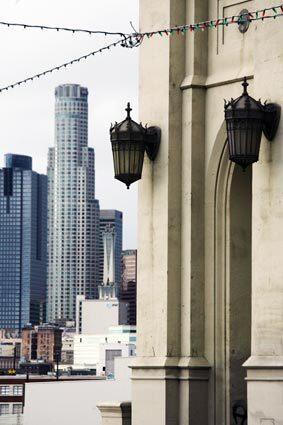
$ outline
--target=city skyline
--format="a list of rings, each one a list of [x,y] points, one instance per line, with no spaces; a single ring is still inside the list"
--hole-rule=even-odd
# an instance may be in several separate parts
[[[46,174],[47,166],[47,151],[54,139],[53,94],[56,86],[66,83],[76,83],[89,88],[89,146],[95,148],[96,158],[96,196],[100,201],[101,209],[116,208],[124,213],[124,249],[136,248],[137,244],[136,230],[137,226],[137,184],[128,191],[118,182],[114,180],[114,174],[109,132],[110,124],[124,118],[126,102],[130,100],[134,110],[133,117],[138,117],[137,97],[138,85],[138,50],[117,48],[65,70],[53,74],[0,95],[0,109],[2,114],[1,139],[6,141],[3,145],[3,152],[29,155],[33,157],[33,166],[35,171]],[[96,37],[39,31],[13,30],[2,28],[2,33],[7,41],[2,48],[6,66],[1,70],[1,86],[28,76],[86,53],[104,45],[109,40],[102,36]],[[126,32],[132,31],[129,22],[138,23],[138,2],[134,0],[124,0],[123,5],[123,14],[121,14],[121,6],[113,0],[108,0],[96,6],[91,0],[85,0],[83,9],[73,0],[62,0],[59,5],[55,0],[39,4],[35,0],[21,1],[16,4],[14,0],[6,0],[2,6],[2,19],[9,21],[25,21],[31,23],[42,23],[48,25],[64,24],[66,26],[79,26],[94,29],[122,30]],[[12,125],[17,117],[17,127]],[[117,14],[121,15],[117,24]],[[4,165],[1,157],[0,166]],[[110,42],[116,38],[110,37]],[[119,62],[119,67],[114,66]]]

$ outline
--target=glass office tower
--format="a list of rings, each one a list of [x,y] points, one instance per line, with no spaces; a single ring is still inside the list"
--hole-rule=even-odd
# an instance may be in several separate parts
[[[20,155],[9,154],[5,155],[5,167],[0,170],[0,328],[8,328],[20,330],[29,323],[34,324],[39,324],[45,321],[47,262],[47,242],[46,238],[47,228],[47,177],[32,171],[32,157]]]
[[[67,320],[75,320],[76,299],[77,295],[83,295],[87,298],[96,298],[98,283],[98,257],[97,253],[99,240],[99,204],[95,197],[95,189],[94,150],[88,147],[88,90],[78,85],[72,84],[65,84],[57,87],[55,91],[55,147],[49,149],[48,168],[48,319],[52,322],[63,322]]]

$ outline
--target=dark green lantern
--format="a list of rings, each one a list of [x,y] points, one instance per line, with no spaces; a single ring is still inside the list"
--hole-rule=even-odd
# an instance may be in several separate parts
[[[141,178],[145,152],[147,152],[148,157],[153,161],[156,157],[159,148],[161,131],[158,127],[144,127],[141,123],[139,124],[131,118],[130,113],[132,110],[129,102],[126,109],[127,116],[125,120],[120,123],[116,123],[110,127],[110,136],[111,140],[114,166],[115,178],[126,184],[126,185],[129,190],[130,185]]]
[[[240,165],[244,169],[253,163],[258,161],[262,134],[263,133],[269,141],[273,140],[276,134],[280,119],[280,107],[272,103],[268,104],[266,103],[262,104],[260,100],[258,101],[248,95],[247,89],[248,85],[246,76],[243,83],[243,92],[241,96],[228,102],[225,101],[225,116],[227,131],[229,154],[230,160]]]

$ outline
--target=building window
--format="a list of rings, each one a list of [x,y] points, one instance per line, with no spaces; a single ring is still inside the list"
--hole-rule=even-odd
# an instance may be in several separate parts
[[[17,396],[21,396],[23,393],[23,387],[21,386],[14,386],[13,389],[13,395]]]
[[[0,386],[0,394],[4,396],[7,395],[11,394],[10,393],[10,387],[8,386]]]
[[[13,404],[13,414],[22,414],[22,404]]]
[[[5,415],[9,414],[9,404],[0,404],[0,415]]]

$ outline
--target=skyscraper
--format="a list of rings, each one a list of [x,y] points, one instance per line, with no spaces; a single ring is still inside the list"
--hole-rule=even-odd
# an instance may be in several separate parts
[[[136,282],[137,280],[137,251],[138,250],[135,249],[131,250],[126,250],[122,251],[122,286],[125,290],[127,287],[128,282]]]
[[[126,250],[122,252],[122,280],[120,294],[120,301],[124,301],[128,303],[128,323],[131,325],[136,325],[136,308],[137,286],[137,250]]]
[[[5,167],[0,170],[0,328],[11,328],[20,330],[29,323],[38,324],[45,320],[46,290],[46,261],[47,201],[47,179],[45,175],[40,175],[32,170],[32,157],[20,155],[9,154],[5,155]]]
[[[100,285],[104,280],[104,259],[105,253],[104,246],[105,232],[109,232],[110,229],[112,232],[114,255],[115,284],[117,285],[117,292],[119,297],[119,291],[121,283],[121,269],[122,251],[123,229],[123,213],[119,211],[115,210],[101,210],[100,213],[100,271],[99,279]]]
[[[83,295],[89,298],[94,298],[97,294],[99,270],[98,261],[99,237],[99,204],[95,197],[94,149],[88,147],[88,89],[71,83],[56,87],[55,94],[55,147],[49,149],[48,169],[48,321],[67,320],[75,320],[76,296]]]

